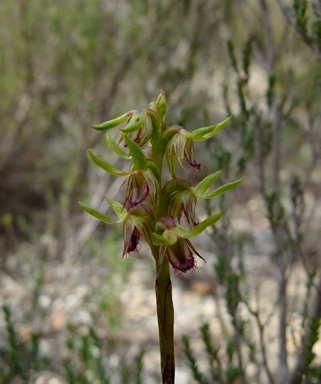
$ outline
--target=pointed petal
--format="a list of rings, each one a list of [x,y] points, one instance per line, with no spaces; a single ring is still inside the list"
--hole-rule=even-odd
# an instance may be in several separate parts
[[[189,230],[179,226],[178,225],[175,229],[177,236],[180,236],[184,238],[188,238],[193,237],[199,234],[205,230],[208,227],[212,225],[216,222],[223,216],[223,212],[218,213],[218,214],[211,216],[200,223],[193,228]]]
[[[105,199],[112,208],[117,216],[121,220],[124,218],[127,213],[126,209],[124,208],[123,204],[120,203],[107,197]]]
[[[138,231],[150,247],[152,248],[153,244],[152,235],[152,229],[150,223],[150,217],[148,217],[144,211],[140,210],[136,213],[131,215],[131,218],[135,225]]]
[[[191,226],[195,226],[196,224],[195,218],[195,214],[197,199],[192,193],[187,193],[183,201],[183,205],[184,213],[186,217],[188,222]]]
[[[144,110],[138,110],[133,113],[128,123],[125,127],[120,130],[123,132],[127,132],[125,133],[133,132],[141,128],[144,122],[145,118],[147,112],[146,109],[142,109]]]
[[[199,257],[204,261],[206,260],[198,253],[198,252],[190,241],[191,240],[186,239],[186,241],[188,245],[194,254],[195,254]]]
[[[91,127],[97,130],[107,130],[115,127],[121,124],[129,118],[133,113],[133,111],[130,111],[116,118],[102,123],[98,125],[94,125]]]
[[[179,191],[189,190],[191,193],[192,191],[190,183],[184,180],[171,180],[163,187],[162,192],[169,197],[171,195]]]
[[[221,170],[209,175],[199,182],[198,185],[193,188],[196,194],[204,194],[213,182],[219,178],[222,172]]]
[[[197,141],[201,141],[206,140],[213,136],[220,131],[228,124],[232,117],[230,117],[218,124],[207,127],[199,128],[191,132],[186,131],[182,132],[182,136],[183,135],[187,138],[189,138]]]
[[[125,217],[122,218],[116,221],[110,218],[104,214],[96,210],[81,202],[79,202],[79,204],[81,207],[83,209],[88,213],[93,216],[102,221],[109,224],[115,224],[123,222],[125,219]]]
[[[149,188],[147,183],[144,177],[142,172],[137,171],[133,171],[129,177],[128,180],[127,194],[126,195],[125,205],[131,208],[141,203],[145,200],[149,193]]]
[[[128,156],[123,150],[117,143],[117,142],[113,140],[109,134],[107,132],[106,136],[107,144],[109,145],[110,149],[112,149],[116,154],[122,158],[127,159],[128,159]]]
[[[107,172],[113,175],[118,176],[125,176],[129,174],[131,173],[129,172],[124,172],[119,170],[115,168],[106,161],[96,156],[89,150],[88,149],[88,153],[92,161],[101,168]]]
[[[166,158],[168,165],[170,171],[174,179],[175,177],[176,179],[176,170],[177,162],[179,162],[182,167],[184,166],[184,162],[185,156],[184,152],[185,150],[186,138],[183,137],[180,133],[181,129],[175,134],[167,144],[166,149]]]
[[[125,141],[130,151],[130,154],[132,158],[133,163],[133,167],[135,170],[146,171],[147,169],[147,161],[144,153],[138,144],[134,142],[134,141],[127,137],[125,137]]]
[[[190,166],[192,166],[196,171],[200,171],[200,164],[196,162],[194,151],[194,145],[193,141],[189,139],[186,142],[184,153],[184,156]]]
[[[184,138],[180,133],[174,137],[174,151],[176,155],[178,161],[181,166],[184,167],[184,159],[186,158],[185,154],[185,150],[187,142],[187,140],[188,139]]]
[[[175,193],[170,196],[168,205],[167,212],[169,216],[177,217],[179,221],[184,211],[183,208],[183,200],[186,192],[185,191],[181,191],[176,193]]]
[[[225,184],[211,192],[207,194],[197,194],[198,197],[202,199],[208,199],[212,198],[217,197],[232,189],[233,189],[243,182],[243,179],[239,179],[239,180],[229,183]]]
[[[168,215],[175,217],[180,221],[182,214],[184,214],[188,222],[191,226],[195,226],[195,211],[197,200],[196,196],[191,192],[190,188],[181,191],[177,191],[176,193],[171,194],[169,198],[168,211]]]
[[[153,205],[157,204],[156,203],[156,198],[158,189],[159,189],[157,180],[155,178],[150,170],[149,169],[145,172],[143,172],[143,175],[148,187],[150,197]]]
[[[176,179],[176,174],[177,158],[174,152],[170,149],[166,150],[166,158],[169,170],[173,178]]]
[[[125,254],[128,253],[128,249],[131,249],[132,241],[132,236],[134,231],[135,225],[133,221],[132,222],[131,217],[127,217],[129,218],[124,222],[123,229],[124,241],[124,245],[122,257],[124,257]]]

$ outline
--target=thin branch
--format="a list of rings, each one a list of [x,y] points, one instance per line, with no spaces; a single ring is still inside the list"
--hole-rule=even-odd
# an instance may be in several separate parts
[[[262,321],[260,315],[259,310],[254,310],[252,309],[247,301],[243,300],[243,302],[252,316],[254,317],[258,327],[259,333],[259,337],[261,353],[263,361],[263,365],[267,375],[269,383],[274,384],[275,382],[271,371],[269,365],[267,358],[267,354],[265,341],[264,338],[265,326]]]
[[[303,337],[301,348],[297,356],[297,360],[295,365],[289,377],[287,384],[298,384],[302,383],[302,379],[304,374],[306,373],[307,365],[310,361],[313,347],[318,339],[317,334],[320,326],[321,310],[321,276],[320,274],[318,281],[313,302],[310,316],[305,327],[305,331]]]
[[[275,56],[276,56],[273,39],[272,32],[270,13],[265,0],[260,0],[261,10],[262,8],[263,19],[265,43],[266,55],[268,72],[270,75],[273,71],[275,60]]]

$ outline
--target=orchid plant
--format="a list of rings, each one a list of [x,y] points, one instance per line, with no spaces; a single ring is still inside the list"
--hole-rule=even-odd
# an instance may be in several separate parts
[[[199,172],[200,166],[194,156],[194,142],[207,140],[224,128],[230,120],[229,118],[216,125],[200,128],[190,132],[177,125],[167,127],[165,122],[166,106],[165,92],[161,91],[156,101],[149,104],[147,108],[130,111],[114,119],[91,127],[104,132],[121,125],[118,143],[107,133],[106,137],[109,148],[122,158],[131,160],[131,169],[127,171],[117,169],[107,162],[89,151],[89,155],[92,161],[101,168],[112,175],[127,177],[124,183],[126,190],[125,201],[121,203],[106,197],[106,200],[119,219],[115,220],[81,202],[81,207],[90,214],[108,224],[123,224],[124,246],[122,256],[135,252],[141,239],[145,240],[155,261],[155,285],[161,361],[161,371],[163,383],[170,384],[174,383],[175,371],[174,346],[174,310],[173,306],[170,267],[183,274],[196,266],[195,257],[203,258],[190,241],[191,238],[199,234],[219,220],[224,213],[220,212],[198,223],[195,213],[197,200],[215,198],[236,187],[243,180],[238,180],[209,191],[213,182],[219,178],[221,170],[207,176],[195,186],[177,176],[177,166],[189,166]],[[171,179],[164,183],[163,171],[164,159],[166,159]]]

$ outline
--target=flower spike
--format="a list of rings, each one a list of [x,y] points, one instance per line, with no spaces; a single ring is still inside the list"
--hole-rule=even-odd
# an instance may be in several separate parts
[[[106,133],[107,144],[111,151],[123,159],[130,160],[132,164],[130,171],[123,171],[116,168],[90,151],[88,151],[91,160],[98,166],[114,176],[128,176],[123,185],[126,189],[124,203],[119,202],[106,197],[107,202],[117,217],[116,220],[83,203],[79,205],[89,214],[108,224],[123,224],[123,248],[122,257],[138,250],[141,238],[147,243],[155,260],[156,272],[155,285],[161,356],[162,382],[174,382],[174,336],[173,331],[174,315],[171,286],[170,266],[178,273],[186,273],[195,267],[197,258],[204,259],[189,240],[217,222],[223,216],[222,211],[199,222],[196,218],[196,206],[198,199],[209,199],[219,196],[240,184],[242,179],[223,185],[213,190],[209,188],[219,177],[222,171],[217,171],[201,180],[195,187],[188,182],[176,176],[178,163],[182,168],[188,165],[196,171],[200,171],[200,164],[195,160],[194,142],[209,139],[226,126],[230,120],[229,118],[218,124],[200,128],[190,132],[178,125],[166,127],[166,100],[164,91],[160,91],[158,98],[143,109],[132,110],[116,118],[92,127],[98,130],[108,130],[119,126],[119,136],[116,141]],[[164,184],[163,162],[165,157],[172,178]]]

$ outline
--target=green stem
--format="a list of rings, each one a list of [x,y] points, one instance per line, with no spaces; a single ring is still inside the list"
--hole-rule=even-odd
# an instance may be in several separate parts
[[[155,290],[156,296],[159,337],[161,365],[162,384],[175,384],[175,367],[174,344],[174,310],[172,298],[172,288],[168,258],[166,256],[162,262],[161,268],[159,271],[159,246],[154,246],[152,251],[156,264],[156,273]],[[153,120],[154,127],[151,142],[153,150],[152,159],[158,170],[158,180],[161,192],[162,186],[162,173],[163,159],[166,145],[161,140],[161,134],[158,124],[160,122]],[[156,218],[157,220],[165,215],[167,210],[163,196],[160,196],[158,206],[156,212]]]
[[[156,278],[155,287],[157,306],[157,311],[159,334],[160,347],[162,380],[163,384],[174,384],[175,380],[175,367],[174,344],[174,311],[172,299],[172,286],[170,276],[169,261],[165,258],[163,262],[161,270]],[[155,250],[158,256],[158,246]],[[158,261],[158,257],[154,258]]]

